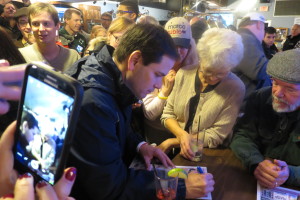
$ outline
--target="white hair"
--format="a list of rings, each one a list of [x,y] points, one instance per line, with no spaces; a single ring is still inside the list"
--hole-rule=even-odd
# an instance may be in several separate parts
[[[204,32],[203,36],[202,36],[197,45],[197,49],[199,54],[200,60],[200,66],[208,68],[226,68],[230,70],[238,65],[243,57],[244,52],[244,48],[241,36],[237,33],[229,29],[221,28],[211,28]]]
[[[145,15],[143,16],[141,16],[138,21],[137,23],[145,24],[149,23],[150,24],[159,25],[159,22],[156,20],[157,19],[151,16]]]

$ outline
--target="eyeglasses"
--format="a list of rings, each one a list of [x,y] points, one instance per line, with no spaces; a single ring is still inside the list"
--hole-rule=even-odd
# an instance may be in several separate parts
[[[24,26],[26,26],[30,23],[27,21],[19,21],[18,24],[23,27]]]
[[[133,11],[129,11],[117,10],[116,13],[117,14],[123,15],[127,13],[133,13]]]
[[[229,72],[215,73],[210,72],[202,71],[203,75],[207,77],[214,77],[219,79],[223,79],[225,77],[229,74]]]
[[[119,43],[120,39],[120,37],[118,37],[112,34],[115,39],[115,42],[118,43]]]
[[[103,18],[101,18],[101,20],[106,21],[113,21],[111,19]]]

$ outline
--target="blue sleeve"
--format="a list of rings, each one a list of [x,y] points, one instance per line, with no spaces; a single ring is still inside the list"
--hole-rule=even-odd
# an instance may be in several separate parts
[[[285,183],[285,184],[293,186],[295,186],[299,187],[300,185],[300,166],[294,166],[288,165],[289,171],[289,176],[286,182]]]

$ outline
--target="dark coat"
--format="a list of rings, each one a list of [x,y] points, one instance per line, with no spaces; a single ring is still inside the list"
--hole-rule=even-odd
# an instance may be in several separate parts
[[[76,199],[82,199],[87,200],[91,199],[100,200],[121,199],[119,200],[134,199],[142,200],[155,199],[154,173],[144,170],[136,170],[128,168],[133,158],[137,153],[137,146],[142,140],[138,135],[132,132],[130,125],[132,107],[131,106],[135,101],[135,97],[122,81],[121,73],[113,61],[111,56],[114,48],[105,45],[96,56],[93,53],[91,56],[82,58],[69,69],[67,73],[77,77],[85,89],[83,101],[79,117],[74,140],[71,150],[71,154],[67,165],[76,167],[78,171],[76,180],[72,194]]]
[[[300,33],[299,35],[292,37],[290,36],[292,35],[287,36],[287,38],[283,45],[283,49],[282,50],[284,51],[292,49],[294,49],[295,45],[299,42],[297,41],[300,41]]]
[[[300,126],[299,119],[300,121],[300,111],[299,109],[293,112],[287,113],[278,113],[273,110],[272,105],[271,87],[267,87],[259,90],[250,96],[247,102],[244,116],[240,119],[238,121],[234,129],[234,134],[232,142],[230,146],[236,155],[248,169],[252,172],[255,170],[256,166],[266,158],[278,159],[286,162],[289,166],[290,175],[286,183],[289,185],[300,186]]]

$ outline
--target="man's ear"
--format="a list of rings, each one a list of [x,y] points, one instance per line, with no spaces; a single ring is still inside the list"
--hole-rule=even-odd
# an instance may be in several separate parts
[[[28,127],[28,122],[26,121],[25,120],[22,124],[22,130],[26,130],[30,127]]]
[[[141,61],[142,57],[141,52],[138,50],[133,52],[129,55],[128,61],[128,65],[127,67],[128,71],[133,71],[135,67],[135,66],[140,60],[142,63],[142,59]]]
[[[257,29],[260,30],[263,28],[263,30],[265,26],[264,23],[260,23],[259,20],[256,24]]]
[[[135,13],[131,13],[131,18],[134,22],[137,17],[137,14]]]
[[[60,28],[61,23],[59,21],[56,26],[56,29],[59,30]]]

